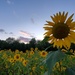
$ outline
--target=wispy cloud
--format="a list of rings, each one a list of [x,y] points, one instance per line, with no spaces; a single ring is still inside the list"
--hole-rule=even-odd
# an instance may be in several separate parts
[[[42,18],[38,15],[39,14],[33,13],[30,19],[30,20],[33,24],[35,24],[33,23],[38,24],[38,20],[39,22]]]
[[[6,0],[7,4],[9,4],[9,5],[14,3],[10,0]]]
[[[13,34],[13,32],[8,33],[11,34]]]
[[[5,32],[5,30],[4,29],[0,29],[0,32]]]
[[[4,33],[7,34],[7,33],[4,29],[0,29],[0,33]]]
[[[27,37],[31,37],[34,38],[34,37],[31,33],[21,30],[20,29],[20,34],[21,34]]]
[[[7,3],[10,4],[11,4],[11,1],[10,0],[6,0]]]
[[[14,11],[12,12],[14,16],[18,17],[17,12],[16,14],[16,10],[12,10]]]
[[[15,35],[14,34],[13,32],[9,32],[9,33],[4,30],[5,29],[0,29],[0,33],[5,34]]]
[[[12,32],[7,33],[12,36],[17,36]]]
[[[31,18],[31,22],[34,24],[35,23],[33,18]]]
[[[16,15],[16,11],[14,10],[13,9],[13,14]]]

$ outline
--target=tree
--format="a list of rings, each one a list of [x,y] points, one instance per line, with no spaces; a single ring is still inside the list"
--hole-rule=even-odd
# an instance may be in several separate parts
[[[31,47],[35,48],[36,44],[36,42],[35,38],[32,38],[29,42],[30,47]]]
[[[14,42],[15,40],[16,39],[10,37],[6,39],[6,42],[10,44]]]

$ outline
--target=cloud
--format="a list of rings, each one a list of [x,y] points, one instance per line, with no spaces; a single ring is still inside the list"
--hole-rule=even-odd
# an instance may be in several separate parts
[[[10,0],[6,0],[7,3],[10,4],[11,4],[11,1]]]
[[[7,34],[7,33],[4,29],[0,29],[0,33],[4,33]]]
[[[34,38],[34,36],[32,34],[22,30],[20,30],[20,34],[21,34],[27,37],[31,37]]]
[[[14,3],[10,0],[6,0],[7,4],[9,4],[9,5]]]
[[[13,34],[13,32],[8,33],[11,34]]]
[[[9,32],[9,35],[14,36],[16,36],[13,32]]]
[[[31,21],[34,25],[34,20],[35,19],[31,18]]]
[[[17,39],[21,42],[28,43],[31,39],[30,38],[26,38],[21,36]]]
[[[17,16],[17,14],[15,10],[13,10],[13,15]]]
[[[6,31],[4,29],[0,29],[1,34],[2,33]]]
[[[4,29],[0,29],[0,33],[1,33],[7,34],[14,35],[13,32],[11,32],[7,33]]]
[[[16,11],[14,9],[13,12],[14,16],[16,13]]]
[[[33,24],[36,23],[34,24],[38,24],[37,20],[38,21],[40,21],[42,18],[35,13],[33,13],[30,19]]]

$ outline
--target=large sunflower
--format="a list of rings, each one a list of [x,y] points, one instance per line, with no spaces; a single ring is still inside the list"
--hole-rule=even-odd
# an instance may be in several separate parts
[[[74,33],[75,27],[75,20],[74,22],[72,18],[73,16],[75,14],[73,14],[69,17],[67,19],[68,13],[67,11],[67,13],[63,12],[64,13],[58,12],[60,13],[56,13],[53,17],[52,15],[51,18],[53,22],[49,21],[45,21],[48,23],[46,24],[45,25],[44,29],[48,31],[47,32],[46,31],[44,35],[49,37],[49,38],[50,43],[52,43],[54,48],[56,46],[58,48],[62,48],[63,45],[65,48],[70,48],[72,42],[73,44],[75,41],[75,31]]]

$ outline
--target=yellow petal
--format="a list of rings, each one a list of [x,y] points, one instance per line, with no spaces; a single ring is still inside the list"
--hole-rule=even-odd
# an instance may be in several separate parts
[[[69,24],[70,28],[74,28],[75,26],[75,21]]]
[[[44,35],[48,35],[48,36],[52,34],[52,32],[50,31],[46,31],[48,32],[44,33]]]
[[[72,42],[74,42],[75,41],[75,37],[74,37],[70,35],[69,34],[68,39]]]
[[[75,32],[74,31],[70,31],[70,35],[75,36]]]
[[[55,17],[51,16],[51,18],[53,21],[53,22],[57,23],[57,21]]]
[[[73,19],[72,18],[74,14],[73,14],[67,19],[66,24],[71,23]]]
[[[59,40],[56,39],[54,42],[53,48],[54,47],[56,46],[58,49],[60,45]]]
[[[59,21],[61,21],[61,12],[59,12]]]
[[[71,28],[71,30],[75,30],[75,28]]]
[[[64,22],[64,11],[61,16],[61,18],[60,22]]]
[[[59,39],[56,43],[57,48],[61,47],[60,46],[60,43]]]
[[[71,42],[75,42],[75,35],[71,35],[71,37],[73,41]]]
[[[58,19],[57,15],[54,15],[54,16],[56,23],[58,23]]]
[[[62,48],[63,42],[60,38],[59,43],[59,47]]]
[[[53,35],[49,37],[51,38],[51,39],[55,37]]]
[[[44,25],[54,26],[53,25],[55,24],[53,22],[47,21],[45,22],[49,23]]]
[[[42,27],[46,30],[52,30],[52,28],[50,27]]]
[[[57,44],[57,40],[55,40],[53,46],[54,48]]]
[[[59,16],[57,12],[56,14],[57,22],[59,22]]]
[[[50,37],[51,41],[51,44],[55,42],[56,40],[53,36],[52,40]]]
[[[68,38],[65,38],[64,41],[65,47],[66,45],[69,49],[71,45],[71,43]]]
[[[67,12],[64,17],[64,22],[66,20],[68,13],[69,12]]]

